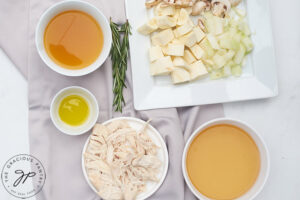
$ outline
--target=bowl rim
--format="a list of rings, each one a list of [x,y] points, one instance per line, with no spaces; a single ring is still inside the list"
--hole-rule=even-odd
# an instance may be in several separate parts
[[[258,141],[261,143],[261,146],[265,153],[265,160],[266,164],[265,169],[265,174],[263,174],[263,178],[262,182],[258,188],[258,189],[254,191],[249,200],[251,200],[255,198],[263,189],[268,179],[270,172],[270,158],[269,151],[266,144],[264,140],[256,129],[255,129],[247,123],[241,120],[238,120],[233,118],[225,117],[220,117],[222,118],[218,118],[208,121],[196,128],[186,142],[182,156],[182,171],[185,181],[188,186],[188,187],[197,198],[203,200],[211,200],[211,199],[198,191],[191,182],[186,169],[186,159],[188,150],[190,146],[190,145],[194,139],[199,133],[202,130],[211,126],[215,125],[214,123],[226,124],[230,124],[228,122],[238,123],[234,125],[244,130],[243,128],[238,125],[242,125],[246,127],[253,132],[250,134],[252,134],[256,136]],[[257,141],[247,132],[248,134],[253,140],[258,147]],[[249,190],[254,186],[258,179],[258,177],[256,181],[253,185]],[[243,194],[242,196],[238,197],[238,199],[243,198]],[[261,156],[263,152],[260,151]],[[260,172],[262,169],[261,167]]]
[[[63,75],[72,77],[83,76],[93,72],[102,66],[107,59],[109,55],[112,43],[112,35],[109,23],[105,16],[97,7],[90,3],[84,1],[78,0],[66,0],[59,2],[55,3],[45,10],[40,17],[36,26],[35,31],[35,46],[39,55],[39,56],[48,67],[57,73]],[[39,45],[39,41],[42,36],[38,34],[45,19],[49,12],[59,9],[60,6],[67,4],[72,4],[75,3],[81,4],[86,6],[90,9],[94,9],[99,17],[102,18],[105,26],[101,26],[102,32],[107,31],[108,33],[104,40],[107,41],[107,45],[103,44],[102,50],[95,61],[91,64],[81,69],[74,70],[61,67],[52,60],[47,53],[43,53]],[[45,59],[45,56],[49,58],[50,62]],[[90,15],[90,13],[86,11],[82,11],[84,12]],[[102,55],[102,59],[98,59],[101,57]],[[97,21],[96,19],[97,23],[100,23]],[[44,42],[42,45],[44,46]],[[43,32],[44,34],[44,29]]]
[[[163,154],[165,158],[165,166],[164,166],[162,175],[154,190],[146,195],[146,197],[142,198],[138,198],[135,200],[142,200],[147,199],[151,196],[161,187],[163,183],[166,178],[168,172],[169,164],[169,159],[168,150],[166,144],[166,143],[163,138],[159,131],[149,123],[148,125],[153,132],[158,138],[159,140],[162,145],[161,149],[162,147]],[[83,174],[88,184],[92,190],[96,193],[97,193],[96,189],[90,181],[87,175],[87,172],[85,167],[84,154],[86,150],[89,140],[91,135],[90,135],[84,144],[81,157],[81,163]],[[113,121],[118,120],[131,120],[140,123],[147,123],[143,120],[135,117],[129,117],[123,116],[125,117],[118,117],[112,118],[101,123],[103,125],[105,125]]]
[[[98,119],[99,115],[99,106],[96,98],[90,91],[85,88],[78,86],[68,86],[70,87],[66,87],[58,91],[52,99],[50,106],[50,117],[52,122],[57,129],[61,132],[68,135],[73,136],[81,135],[89,131],[96,123]],[[82,91],[87,93],[91,98],[96,107],[96,113],[94,119],[93,119],[91,124],[81,131],[76,133],[72,133],[63,129],[58,125],[54,119],[54,104],[58,97],[58,96],[67,91],[71,89],[73,89],[82,90]]]

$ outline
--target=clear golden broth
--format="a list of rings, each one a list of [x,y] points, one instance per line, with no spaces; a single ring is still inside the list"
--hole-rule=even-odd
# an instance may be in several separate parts
[[[246,193],[254,184],[259,174],[260,168],[260,156],[258,148],[253,139],[244,130],[232,125],[222,124],[212,126],[202,131],[198,135],[193,141],[190,146],[187,154],[186,163],[188,175],[192,183],[200,193],[212,199],[221,200],[231,200],[239,197]]]
[[[71,69],[81,69],[86,67],[90,65],[97,59],[100,54],[103,47],[103,34],[101,28],[97,22],[93,17],[88,14],[81,11],[75,10],[70,10],[61,13],[57,15],[50,21],[45,30],[44,37],[44,44],[46,51],[49,56],[55,63],[64,68]]]

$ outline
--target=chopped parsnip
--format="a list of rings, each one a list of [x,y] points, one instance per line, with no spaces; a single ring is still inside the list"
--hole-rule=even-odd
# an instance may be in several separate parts
[[[150,64],[150,71],[151,75],[164,75],[168,74],[173,71],[173,63],[170,56],[166,56],[168,57],[164,57],[160,58],[154,62]]]
[[[174,84],[181,83],[194,80],[208,73],[211,79],[217,79],[232,75],[237,77],[241,75],[246,55],[252,51],[254,46],[251,37],[251,32],[245,19],[246,11],[236,8],[231,11],[223,18],[215,16],[210,12],[206,12],[202,13],[200,18],[200,24],[196,24],[192,21],[191,14],[192,8],[180,8],[172,6],[167,6],[160,2],[154,9],[155,17],[138,29],[143,35],[151,34],[151,47],[149,51],[150,65],[150,71],[152,76],[170,74]]]
[[[182,68],[177,68],[177,67],[172,71],[171,76],[172,80],[174,84],[182,83],[187,82],[191,80],[190,73],[186,70]]]

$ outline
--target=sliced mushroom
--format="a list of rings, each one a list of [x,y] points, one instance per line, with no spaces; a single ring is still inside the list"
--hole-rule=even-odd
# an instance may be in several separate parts
[[[195,4],[197,0],[163,0],[163,2],[165,2],[167,4],[176,6],[181,7],[191,7]]]
[[[212,6],[212,13],[216,16],[222,17],[224,18],[226,14],[231,8],[231,4],[229,0],[212,0],[211,4]]]
[[[231,4],[231,7],[234,7],[240,4],[242,0],[229,0]]]
[[[207,6],[206,5],[206,10],[204,11],[210,11],[211,9],[211,0],[201,0],[205,2]]]
[[[171,5],[165,2],[163,0],[161,4],[158,5],[162,8],[169,7]]]
[[[203,1],[199,1],[195,3],[192,8],[192,12],[191,15],[195,16],[201,14],[205,9],[206,11],[207,5],[207,3]]]
[[[202,16],[201,15],[198,19],[198,25],[201,29],[202,31],[206,33],[207,32],[204,21],[205,21],[205,18]]]
[[[174,5],[176,2],[176,0],[164,0],[162,1],[170,5]]]
[[[157,5],[162,1],[160,0],[146,0],[145,4],[146,8],[151,8]]]

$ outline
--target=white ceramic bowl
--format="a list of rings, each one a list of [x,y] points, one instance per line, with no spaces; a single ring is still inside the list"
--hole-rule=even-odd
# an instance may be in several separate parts
[[[68,76],[80,76],[85,75],[94,71],[100,67],[108,57],[110,51],[112,40],[111,31],[109,23],[105,16],[93,5],[83,1],[75,0],[66,0],[68,1],[63,1],[55,4],[46,10],[41,16],[36,28],[35,37],[35,41],[37,50],[41,58],[45,63],[50,68],[58,73]],[[102,30],[104,39],[103,49],[98,57],[95,62],[91,64],[91,65],[81,69],[75,70],[68,69],[61,67],[54,62],[48,55],[45,49],[44,44],[44,32],[49,22],[52,18],[58,14],[68,10],[79,10],[84,12],[92,16],[99,24]]]
[[[221,124],[229,124],[234,125],[244,130],[252,137],[256,144],[259,150],[260,154],[261,163],[261,167],[259,175],[255,183],[249,191],[242,196],[235,200],[251,200],[255,198],[263,188],[266,182],[269,175],[270,165],[269,155],[267,147],[265,143],[261,137],[257,132],[257,131],[250,126],[244,122],[238,120],[227,118],[220,118],[208,122],[202,125],[194,131],[194,132],[190,137],[186,143],[183,155],[182,164],[183,175],[188,186],[195,196],[201,200],[212,200],[202,194],[194,187],[189,178],[186,167],[186,160],[187,152],[191,143],[198,134],[198,133],[207,128],[214,125]]]
[[[95,97],[91,92],[84,88],[75,86],[71,86],[63,89],[58,92],[53,99],[51,103],[50,112],[51,119],[53,123],[56,127],[58,129],[62,132],[69,135],[80,135],[90,130],[95,124],[98,118],[99,113],[99,109],[97,101]],[[65,97],[66,97],[70,95],[78,95],[82,97],[87,101],[90,111],[90,113],[88,119],[82,125],[78,126],[71,126],[63,122],[60,118],[58,114],[58,111],[60,103]]]
[[[169,160],[168,157],[168,151],[165,143],[162,137],[158,131],[152,126],[148,123],[148,128],[146,129],[147,133],[152,140],[156,145],[160,147],[160,149],[158,149],[158,158],[162,161],[162,165],[160,169],[158,174],[159,180],[158,182],[147,182],[146,185],[146,191],[142,193],[141,193],[137,196],[136,200],[142,200],[146,199],[155,193],[159,188],[163,182],[165,178],[167,173]],[[136,118],[130,117],[117,117],[119,118],[114,118],[104,122],[103,125],[105,125],[117,120],[126,120],[133,129],[138,130],[136,131],[141,130],[144,126],[146,122],[142,120]],[[82,168],[84,176],[88,184],[92,189],[93,191],[97,193],[96,189],[95,188],[89,180],[86,170],[85,165],[84,157],[83,155],[86,150],[89,141],[89,137],[84,146],[82,153]]]

